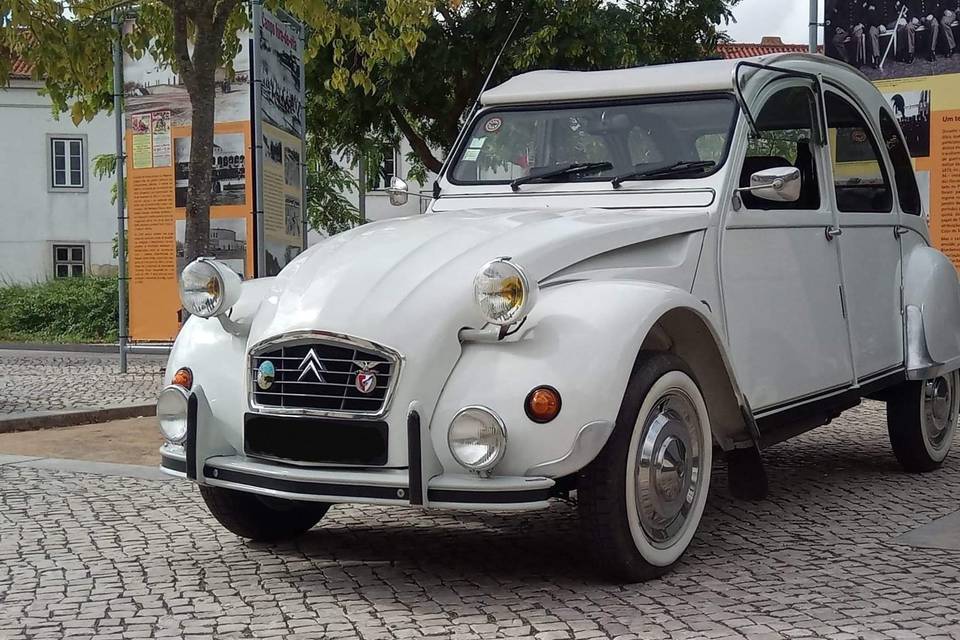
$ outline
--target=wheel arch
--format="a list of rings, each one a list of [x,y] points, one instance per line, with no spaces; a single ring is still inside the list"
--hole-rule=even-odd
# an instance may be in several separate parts
[[[740,391],[729,359],[712,324],[698,311],[688,306],[676,306],[664,312],[650,328],[640,347],[640,352],[666,352],[675,354],[691,368],[704,396],[710,416],[711,426],[715,441],[725,450],[749,447],[758,442],[758,432],[746,400]]]

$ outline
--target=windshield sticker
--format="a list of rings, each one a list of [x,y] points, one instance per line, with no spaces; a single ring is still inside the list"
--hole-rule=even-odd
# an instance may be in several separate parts
[[[464,161],[476,161],[480,153],[481,149],[477,148],[468,148],[465,152],[463,158]]]
[[[502,119],[499,117],[493,117],[486,121],[484,127],[485,131],[489,133],[494,133],[498,131],[501,127],[503,123]]]
[[[475,137],[471,139],[469,145],[468,143],[468,148],[473,149],[482,149],[486,141],[486,137]]]

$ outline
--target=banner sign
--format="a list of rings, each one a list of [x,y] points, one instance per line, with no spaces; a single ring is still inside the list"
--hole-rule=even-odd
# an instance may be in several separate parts
[[[826,0],[825,47],[827,55],[855,66],[870,78],[889,102],[906,138],[914,164],[925,212],[929,216],[932,242],[960,268],[960,198],[955,195],[960,187],[960,54],[957,50],[960,28],[958,2],[935,2],[927,0]]]
[[[306,247],[306,232],[304,222],[305,181],[304,176],[305,143],[304,126],[304,105],[305,101],[303,67],[304,27],[288,14],[271,12],[257,5],[254,10],[255,38],[254,53],[255,115],[255,135],[259,141],[257,152],[256,193],[257,209],[260,213],[258,235],[264,240],[258,252],[258,273],[265,276],[275,275]]]
[[[245,278],[275,274],[306,247],[303,218],[304,164],[303,26],[288,16],[276,15],[254,5],[254,34],[239,34],[241,47],[230,68],[217,71],[211,219],[210,224],[210,253]],[[177,282],[185,263],[186,208],[190,173],[191,103],[180,76],[145,53],[140,59],[124,58],[126,128],[129,283],[130,301],[129,332],[132,340],[171,340],[177,335],[182,319]]]

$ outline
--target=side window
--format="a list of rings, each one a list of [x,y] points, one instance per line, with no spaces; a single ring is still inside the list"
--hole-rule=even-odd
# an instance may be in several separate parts
[[[814,103],[814,94],[808,87],[791,87],[778,91],[769,98],[757,115],[756,122],[759,135],[751,135],[739,182],[740,187],[749,187],[751,175],[759,171],[776,167],[794,167],[800,170],[802,182],[800,198],[794,202],[774,202],[761,199],[747,192],[742,193],[742,200],[746,208],[764,210],[815,210],[820,208],[820,193],[814,147],[812,143]]]
[[[831,144],[834,180],[838,209],[842,212],[872,212],[887,213],[892,211],[892,194],[883,162],[883,156],[871,130],[858,110],[845,99],[834,93],[828,91],[826,101],[828,133]]]
[[[881,109],[880,114],[881,132],[893,166],[901,210],[906,214],[921,215],[921,200],[912,163],[906,145],[893,120],[885,110]]]

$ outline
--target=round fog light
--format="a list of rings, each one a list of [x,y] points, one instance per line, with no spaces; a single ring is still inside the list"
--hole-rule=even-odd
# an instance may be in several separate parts
[[[159,395],[157,403],[157,415],[161,432],[165,439],[174,444],[182,444],[186,438],[187,432],[187,394],[181,387],[172,385],[166,387]]]
[[[492,468],[501,460],[505,452],[507,441],[506,429],[501,419],[486,407],[473,406],[462,409],[453,419],[448,430],[448,444],[452,455],[459,464],[472,471],[484,471]]]

